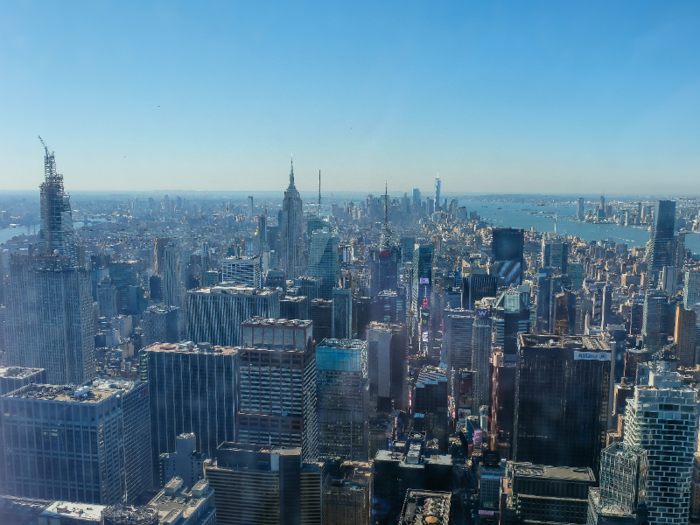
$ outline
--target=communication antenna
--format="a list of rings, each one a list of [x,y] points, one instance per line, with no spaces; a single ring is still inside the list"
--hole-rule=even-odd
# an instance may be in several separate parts
[[[385,231],[388,231],[388,183],[389,182],[385,181],[385,193],[384,214],[384,221]]]

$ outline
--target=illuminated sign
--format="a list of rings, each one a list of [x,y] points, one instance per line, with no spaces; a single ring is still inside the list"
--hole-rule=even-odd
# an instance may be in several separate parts
[[[488,319],[489,310],[484,308],[479,308],[477,309],[476,310],[476,317],[479,319]]]
[[[422,342],[424,343],[428,343],[429,341],[429,333],[428,331],[421,333]]]
[[[422,309],[428,309],[429,307],[429,302],[427,298],[423,298],[421,306]]]
[[[611,353],[607,352],[592,352],[574,351],[574,360],[602,361],[611,361]]]
[[[425,277],[421,277],[419,280],[419,284],[423,285],[427,285],[430,283],[430,279]]]

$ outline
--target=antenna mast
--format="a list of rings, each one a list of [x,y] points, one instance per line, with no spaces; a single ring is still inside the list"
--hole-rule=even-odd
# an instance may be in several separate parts
[[[385,193],[384,214],[384,223],[385,231],[388,231],[388,184],[386,180],[385,182]]]

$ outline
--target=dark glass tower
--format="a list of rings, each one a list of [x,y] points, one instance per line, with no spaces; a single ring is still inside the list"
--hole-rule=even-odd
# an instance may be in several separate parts
[[[508,286],[512,284],[516,285],[521,284],[524,270],[523,254],[524,248],[524,233],[522,229],[504,228],[495,228],[493,231],[492,249],[494,257],[494,271],[491,272],[497,276],[499,286]]]
[[[654,210],[654,221],[652,226],[652,230],[648,256],[648,270],[652,280],[656,281],[660,272],[664,266],[674,266],[675,239],[674,235],[675,227],[675,201],[660,201],[656,202]]]
[[[513,445],[513,457],[514,461],[557,466],[589,467],[597,473],[601,449],[604,447],[607,428],[607,417],[611,383],[610,379],[612,351],[602,338],[586,337],[520,334],[516,371],[515,418]]]

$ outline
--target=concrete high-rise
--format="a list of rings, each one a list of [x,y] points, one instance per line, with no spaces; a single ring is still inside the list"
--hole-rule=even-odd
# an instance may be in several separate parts
[[[243,285],[256,288],[261,288],[262,284],[262,272],[261,257],[257,255],[249,257],[227,257],[222,260],[222,282],[227,282],[239,285]]]
[[[78,387],[31,384],[0,397],[2,438],[5,446],[0,457],[5,478],[7,493],[17,496],[45,499],[106,504],[134,501],[152,485],[152,465],[150,458],[149,391],[146,383],[111,379],[94,381],[91,386]]]
[[[259,317],[247,319],[242,326],[242,345],[238,350],[238,385],[237,442],[252,444],[301,447],[303,460],[314,460],[318,453],[317,429],[315,348],[312,322],[307,320],[268,319]]]
[[[520,334],[516,369],[515,421],[513,443],[513,459],[518,462],[527,461],[538,464],[548,464],[556,466],[589,467],[597,472],[601,449],[604,447],[608,421],[608,409],[612,400],[611,361],[612,351],[602,338],[588,337]]]
[[[682,366],[692,368],[696,363],[696,326],[697,316],[694,310],[685,308],[679,303],[676,309],[674,337],[676,345],[676,356],[678,359],[678,364]]]
[[[695,388],[683,385],[681,374],[670,370],[669,362],[661,361],[646,365],[639,365],[637,371],[637,382],[633,397],[628,398],[625,414],[624,445],[642,448],[647,452],[646,486],[646,501],[650,523],[687,524],[689,516],[691,480],[694,456],[697,447],[698,427],[698,394]]]
[[[648,270],[651,282],[656,282],[663,267],[674,265],[675,243],[675,201],[665,200],[660,200],[656,202],[654,209],[654,220],[652,227],[651,238],[647,254]]]
[[[297,447],[282,447],[268,444],[258,445],[245,443],[225,442],[220,445],[216,453],[216,459],[205,467],[206,476],[214,492],[218,525],[301,525],[301,470],[302,466],[301,449]]]
[[[169,344],[155,344],[142,351],[146,356],[151,422],[153,461],[156,472],[160,454],[177,451],[177,437],[184,433],[194,433],[196,437],[196,449],[211,458],[221,442],[235,439],[236,393],[236,349],[229,347],[216,347],[201,344],[197,347],[190,343],[181,345]]]
[[[185,287],[181,277],[181,261],[178,249],[174,244],[169,244],[163,250],[163,270],[162,274],[163,292],[163,299],[166,306],[174,306],[182,309],[184,305]]]
[[[181,324],[182,311],[178,308],[174,306],[153,305],[147,308],[142,315],[141,325],[143,332],[143,346],[151,345],[157,342],[166,343],[175,343],[179,342],[180,338],[179,328]]]
[[[278,248],[280,264],[289,280],[305,274],[303,233],[304,229],[303,204],[299,193],[294,184],[294,172],[292,163],[289,179],[289,185],[285,193],[280,215]]]
[[[159,458],[161,470],[160,481],[160,486],[164,485],[170,480],[175,477],[180,478],[187,487],[193,487],[204,475],[204,464],[207,459],[212,459],[213,456],[196,451],[196,437],[194,433],[184,433],[177,436],[176,441],[176,447],[174,451],[160,454]]]
[[[226,283],[221,283],[213,287],[190,290],[187,294],[187,316],[186,331],[188,340],[199,342],[208,342],[214,345],[227,346],[237,346],[241,344],[241,323],[246,319],[256,316],[271,318],[279,318],[279,291],[270,289],[260,289],[239,285],[233,285]]]
[[[335,456],[356,461],[366,461],[369,450],[369,385],[367,355],[368,345],[366,341],[347,339],[326,339],[316,346],[316,379],[318,403],[319,455],[326,457]]]
[[[498,278],[494,275],[489,275],[486,267],[463,263],[462,268],[462,295],[461,306],[465,309],[473,310],[476,303],[486,297],[495,297],[497,293],[498,283]]]
[[[639,507],[644,504],[647,467],[647,452],[639,447],[616,442],[604,449],[601,455],[600,480],[600,488],[589,488],[588,525],[595,525],[609,523],[640,523],[635,520],[635,516]]]
[[[551,267],[561,274],[566,275],[568,271],[568,259],[570,244],[559,237],[555,237],[542,238],[541,267]]]
[[[684,293],[683,302],[685,309],[692,309],[696,311],[696,314],[700,314],[700,270],[687,270],[685,274]]]
[[[370,294],[375,297],[381,292],[387,290],[397,290],[398,284],[398,267],[401,256],[401,249],[397,246],[387,242],[379,246],[371,247],[368,261],[370,268]]]
[[[14,255],[10,261],[10,284],[8,294],[6,329],[7,345],[7,363],[11,365],[46,369],[48,382],[52,384],[80,384],[93,378],[95,374],[95,361],[93,303],[89,273],[84,267],[66,265],[67,261],[59,256],[36,257],[32,256]]]
[[[472,364],[472,333],[475,314],[473,310],[457,309],[445,310],[443,342],[446,348],[446,362],[448,371],[455,371],[461,369],[470,369]]]
[[[395,324],[372,322],[367,326],[368,356],[368,375],[370,379],[370,395],[377,395],[377,410],[390,413],[392,409],[405,410],[403,406],[403,390],[405,386],[407,345],[406,328],[404,324]]]
[[[472,414],[478,414],[480,406],[489,405],[490,397],[489,387],[490,367],[490,363],[492,344],[492,322],[490,313],[488,309],[477,305],[476,314],[472,328],[472,363],[471,368],[473,372],[473,379]]]

